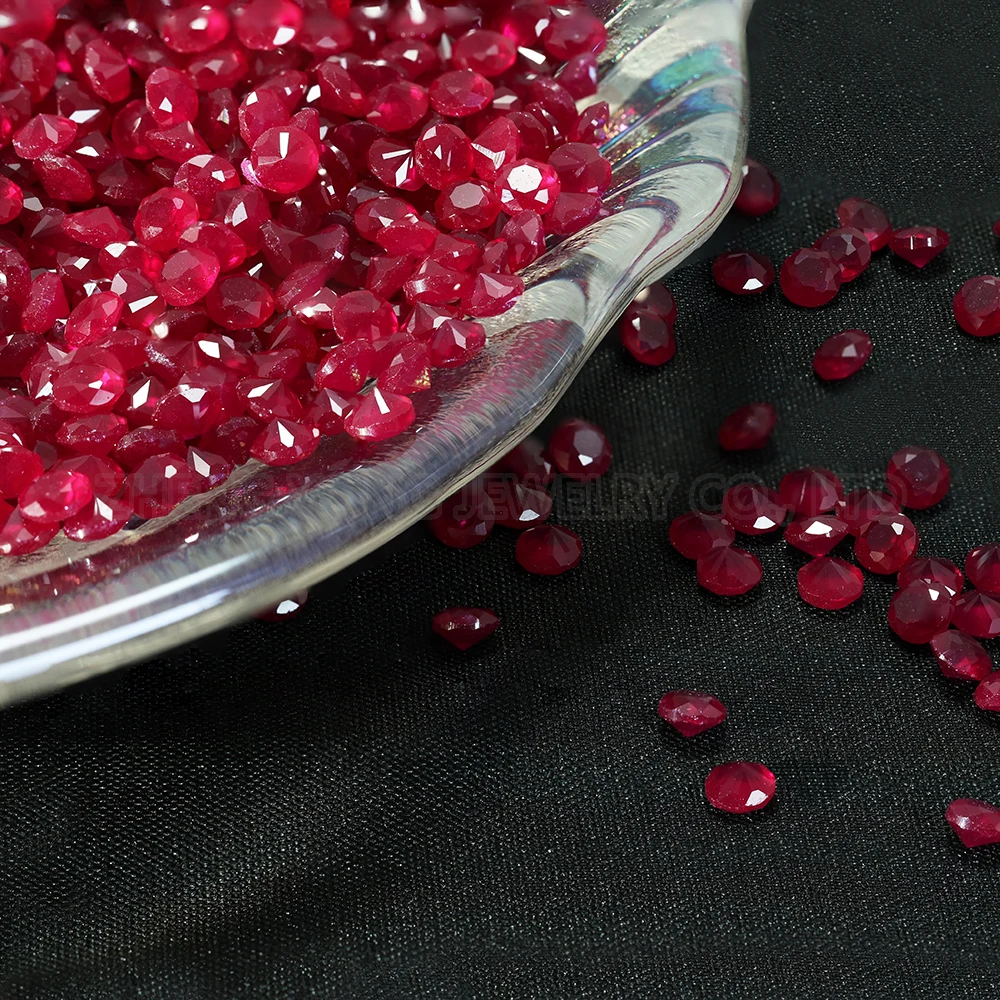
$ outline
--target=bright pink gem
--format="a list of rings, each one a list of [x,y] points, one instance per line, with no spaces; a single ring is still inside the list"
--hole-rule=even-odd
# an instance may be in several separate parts
[[[196,200],[200,214],[204,217],[210,216],[214,209],[216,197],[221,191],[239,188],[239,176],[235,168],[223,157],[210,154],[201,154],[192,157],[178,167],[172,182],[176,188],[189,194]],[[228,236],[238,240],[233,233],[229,231]],[[210,223],[217,227],[219,223]],[[187,228],[184,233],[191,231]]]
[[[452,62],[459,69],[470,69],[486,77],[495,77],[501,75],[513,66],[516,59],[516,46],[512,40],[499,32],[487,30],[473,30],[466,33],[455,42],[452,52]]]
[[[98,38],[88,43],[84,50],[83,69],[90,86],[98,96],[112,103],[123,101],[129,96],[131,89],[131,76],[127,62],[120,52],[103,38]]]
[[[90,481],[83,473],[67,471],[51,471],[45,473],[26,488],[19,498],[18,509],[26,520],[48,524],[57,524],[78,513],[93,500],[93,489]]]
[[[676,341],[673,328],[661,315],[649,309],[630,307],[623,316],[620,326],[620,336],[622,343],[636,361],[649,366],[659,366],[671,360],[676,352]]]
[[[24,202],[24,198],[22,190],[18,184],[6,177],[0,177],[0,224],[8,224],[18,217],[22,210]]]
[[[824,610],[838,610],[846,607],[860,598],[864,585],[863,575],[858,568],[839,558],[824,556],[813,559],[799,570],[797,578],[797,586],[800,597],[808,604]]]
[[[820,345],[813,358],[813,368],[817,375],[825,381],[844,379],[860,371],[870,358],[873,347],[870,337],[862,330],[850,329],[831,336]]]
[[[551,576],[560,575],[579,566],[582,555],[582,541],[576,533],[567,528],[557,525],[543,524],[523,532],[518,536],[515,552],[517,561],[522,568],[529,572],[538,575]]]
[[[775,775],[762,764],[748,761],[737,761],[719,765],[710,771],[705,782],[705,794],[710,804],[717,809],[728,813],[743,814],[762,809],[773,799],[776,788]]]
[[[198,204],[191,195],[176,188],[166,187],[143,199],[136,214],[135,221],[136,237],[152,250],[163,253],[174,249],[178,243],[182,232],[199,220]]]
[[[913,509],[926,509],[940,502],[949,492],[951,480],[950,469],[940,454],[930,449],[911,446],[899,450],[891,457],[887,471],[887,483],[889,490],[901,505]]]
[[[832,511],[843,495],[843,486],[839,478],[829,470],[818,468],[808,468],[788,473],[782,479],[779,485],[779,493],[782,502],[796,515],[808,515]]]
[[[571,235],[581,230],[599,218],[604,204],[599,196],[564,192],[558,195],[551,210],[545,217],[545,224],[549,232],[559,235]]]
[[[452,548],[465,549],[480,544],[492,533],[496,520],[496,509],[491,495],[480,482],[474,481],[447,499],[428,516],[428,526],[437,539]]]
[[[971,590],[959,595],[955,600],[952,621],[954,627],[971,636],[988,639],[1000,636],[1000,600],[975,590]]]
[[[865,525],[874,517],[881,514],[898,513],[900,508],[896,500],[887,494],[862,488],[848,493],[835,507],[835,514],[846,523],[851,534],[857,536]]]
[[[460,69],[444,73],[435,79],[429,89],[429,98],[431,107],[440,114],[452,118],[466,117],[485,109],[494,97],[494,85],[479,73],[471,69]]]
[[[473,148],[468,136],[458,127],[445,123],[436,123],[422,133],[414,147],[416,169],[423,180],[437,190],[442,190],[471,176],[473,172]]]
[[[508,248],[508,262],[511,270],[519,271],[540,257],[545,252],[545,231],[541,216],[534,211],[517,213],[504,226],[501,235]]]
[[[429,389],[431,385],[430,354],[427,344],[419,341],[410,341],[402,344],[384,365],[378,375],[377,382],[379,388],[385,393],[408,394]]]
[[[549,158],[549,165],[554,168],[559,179],[562,191],[571,193],[595,195],[603,195],[611,185],[611,165],[592,144],[575,142],[565,144],[557,148]]]
[[[970,279],[964,283],[956,294],[953,301],[953,310],[956,321],[963,331],[977,337],[993,336],[1000,333],[1000,278],[992,275],[984,275]]]
[[[34,162],[35,171],[46,193],[52,198],[74,202],[88,202],[94,197],[96,190],[92,177],[82,165],[72,157],[46,153]]]
[[[286,46],[294,40],[303,25],[304,15],[301,7],[289,0],[252,0],[235,19],[235,28],[238,39],[246,48],[256,50],[273,50]]]
[[[14,134],[13,140],[14,148],[18,155],[25,159],[33,160],[47,153],[59,153],[67,149],[73,142],[77,134],[77,124],[70,119],[48,114],[38,114],[33,117]]]
[[[201,300],[213,286],[219,274],[219,262],[216,256],[209,251],[191,248],[178,251],[165,261],[158,286],[161,295],[170,304],[176,306],[189,306]]]
[[[551,18],[540,31],[540,37],[548,54],[561,62],[583,53],[600,53],[607,45],[607,29],[604,23],[593,13],[582,6],[550,7]]]
[[[446,609],[435,615],[432,621],[433,631],[460,650],[464,651],[484,640],[495,631],[499,624],[499,618],[493,611],[481,608],[457,607]]]
[[[424,180],[418,175],[413,146],[402,142],[387,138],[379,138],[368,149],[368,166],[374,176],[386,186],[414,192],[423,186]]]
[[[790,255],[783,263],[780,271],[779,280],[782,292],[789,301],[802,307],[815,308],[827,304],[837,295],[842,283],[840,268],[829,253],[809,248],[803,248]]]
[[[717,549],[731,546],[735,539],[735,532],[731,525],[719,515],[697,511],[693,511],[679,516],[672,521],[669,531],[669,539],[673,547],[685,558],[695,560]]]
[[[693,691],[676,690],[665,693],[658,703],[657,712],[659,716],[683,736],[689,738],[720,725],[727,717],[726,707],[714,696]]]
[[[992,596],[1000,596],[1000,544],[991,543],[973,548],[968,555],[965,562],[965,571],[971,584],[979,590]]]
[[[92,542],[110,537],[122,529],[131,519],[134,513],[130,505],[123,500],[95,495],[90,503],[73,516],[66,519],[63,524],[63,532],[68,539],[79,542]]]
[[[901,590],[916,582],[921,581],[945,588],[953,597],[961,592],[964,584],[964,578],[960,569],[953,563],[948,560],[931,557],[923,557],[914,559],[901,569],[897,576],[897,587]]]
[[[124,417],[109,413],[97,413],[67,422],[60,427],[56,436],[57,443],[77,453],[88,454],[106,455],[117,442],[128,431],[128,422]]]
[[[122,373],[109,365],[96,363],[69,364],[57,371],[52,386],[52,397],[58,408],[68,413],[84,415],[110,410],[125,391],[125,379]]]
[[[20,508],[14,508],[0,528],[0,555],[12,557],[30,554],[44,548],[55,536],[59,529],[58,523],[47,523],[35,522],[25,519]],[[0,522],[4,519],[0,512]]]
[[[185,54],[205,52],[224,40],[229,31],[229,20],[224,11],[208,6],[193,5],[172,10],[164,16],[160,24],[160,32],[164,42],[171,50]]]
[[[362,337],[335,347],[326,355],[316,372],[315,379],[317,385],[340,393],[351,394],[358,392],[368,379],[376,363],[376,353],[369,341]]]
[[[865,271],[870,262],[872,249],[864,233],[855,228],[839,228],[830,230],[813,244],[814,249],[829,253],[840,268],[841,278],[844,283],[852,281]]]
[[[513,307],[524,291],[524,280],[517,275],[483,273],[477,274],[462,298],[462,305],[465,312],[477,318],[499,315]]]
[[[55,10],[50,0],[5,0],[3,8],[4,16],[0,24],[0,43],[9,47],[29,38],[44,39],[49,37],[55,27],[56,19]]]
[[[428,109],[428,94],[425,88],[417,84],[402,80],[381,86],[369,96],[366,104],[368,121],[390,133],[403,132],[409,130],[424,118]]]
[[[377,442],[394,437],[409,427],[415,419],[413,403],[407,396],[389,392],[384,392],[376,385],[352,411],[345,421],[345,430],[355,439],[368,442]]]
[[[571,58],[559,71],[557,75],[558,82],[578,101],[596,94],[598,89],[598,67],[597,60],[592,52],[585,52]]]
[[[223,484],[230,476],[234,467],[234,463],[226,457],[206,451],[202,448],[192,446],[187,449],[187,460],[190,467],[205,480],[206,488],[213,489]]]
[[[125,500],[131,505],[138,516],[146,519],[166,515],[188,497],[201,491],[200,477],[190,468],[184,458],[168,454],[159,454],[146,459],[127,476]]]
[[[495,183],[495,188],[505,211],[512,215],[522,211],[535,211],[543,215],[552,209],[561,189],[559,177],[554,167],[529,159],[521,159],[504,168],[498,173]]]
[[[940,632],[948,627],[952,617],[953,597],[950,591],[942,586],[924,581],[916,581],[895,594],[891,600],[888,613],[888,623],[893,632],[906,642],[917,644],[928,643]]]
[[[16,499],[23,491],[43,473],[44,469],[41,458],[33,451],[21,446],[13,445],[0,448],[0,499]]]
[[[715,259],[712,270],[715,283],[725,290],[738,295],[756,294],[764,291],[773,284],[775,277],[774,267],[768,258],[760,254],[739,251],[725,253]]]
[[[486,344],[485,330],[479,323],[455,319],[449,319],[441,323],[428,339],[431,364],[437,368],[451,368],[463,365],[481,352]]]
[[[737,596],[746,593],[760,583],[763,573],[759,559],[754,555],[736,547],[730,546],[716,549],[698,558],[696,565],[698,583],[704,588],[720,596]]]
[[[160,127],[164,128],[187,122],[194,121],[198,113],[199,105],[197,91],[186,76],[176,70],[166,67],[162,67],[153,71],[146,80],[145,86],[146,104],[152,116]]]
[[[343,341],[362,339],[372,343],[389,337],[397,331],[398,323],[395,313],[390,304],[369,291],[357,290],[340,296],[334,308],[333,315],[334,328]]]
[[[250,452],[253,457],[269,466],[284,466],[298,463],[313,454],[318,446],[321,435],[319,429],[290,419],[276,418],[269,423],[253,442]]]
[[[784,533],[784,540],[794,547],[813,556],[825,556],[842,540],[848,535],[848,527],[846,523],[832,514],[815,514],[798,518],[790,523]]]
[[[289,126],[279,126],[264,131],[254,143],[251,160],[256,178],[265,189],[287,195],[304,189],[315,178],[319,164],[319,151],[313,139],[300,129]]]
[[[780,202],[781,186],[773,173],[765,166],[757,161],[747,158],[743,167],[743,178],[739,192],[734,203],[735,209],[745,215],[757,217],[772,211]]]
[[[737,484],[725,491],[722,501],[722,515],[738,532],[751,535],[763,534],[775,531],[784,524],[789,508],[781,499],[777,491],[749,482]]]
[[[487,490],[494,504],[497,525],[514,530],[524,530],[542,523],[550,516],[553,505],[552,497],[544,490],[525,485],[508,476],[495,476],[488,479],[486,483]]]
[[[219,422],[221,411],[218,396],[208,388],[183,382],[168,391],[158,402],[153,415],[153,423],[158,426],[174,430],[185,440],[197,437]]]
[[[25,331],[37,334],[46,333],[53,329],[58,320],[67,318],[70,312],[65,290],[57,274],[43,272],[33,279],[21,316],[21,323]]]
[[[607,437],[600,427],[576,417],[560,424],[549,437],[548,452],[559,471],[577,481],[591,481],[602,476],[607,472],[612,460],[613,452]]]
[[[1000,711],[1000,671],[996,671],[979,682],[974,695],[975,704],[981,709],[987,711]]]
[[[928,640],[943,675],[954,680],[981,682],[990,676],[993,668],[992,659],[987,651],[979,642],[967,635],[954,629],[948,629],[933,636]],[[977,705],[979,699],[977,690]]]
[[[739,451],[761,449],[768,443],[777,421],[775,407],[769,403],[750,403],[731,413],[723,422],[718,433],[719,444],[725,451]]]
[[[837,215],[841,227],[860,230],[868,241],[873,253],[879,250],[888,244],[892,231],[891,223],[883,210],[872,202],[856,197],[846,199],[838,206]]]
[[[206,297],[206,307],[212,320],[220,325],[233,330],[254,329],[263,325],[273,314],[275,304],[272,294],[264,283],[245,274],[232,273],[223,276],[218,280]]]
[[[517,160],[521,143],[520,134],[515,124],[508,117],[501,117],[482,130],[472,143],[473,162],[476,175],[484,180],[493,182],[502,170]]]
[[[501,210],[501,200],[494,192],[492,186],[480,181],[470,179],[459,182],[441,193],[436,202],[435,209],[439,223],[444,228],[450,230],[465,230],[474,232],[488,228],[495,222]]]
[[[919,226],[896,230],[890,238],[889,245],[892,252],[919,268],[923,268],[945,250],[950,242],[949,234],[939,228],[931,226]]]
[[[973,848],[1000,843],[1000,808],[980,800],[966,799],[955,799],[946,809],[945,818],[965,847]]]
[[[877,515],[869,520],[860,531],[856,539],[854,551],[857,561],[866,569],[874,573],[885,575],[896,573],[906,565],[915,553],[919,539],[917,531],[910,519],[901,513]]]

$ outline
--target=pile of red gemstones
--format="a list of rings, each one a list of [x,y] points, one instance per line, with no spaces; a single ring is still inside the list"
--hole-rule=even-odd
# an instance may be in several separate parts
[[[349,4],[340,0],[209,0],[188,4],[130,0],[126,6],[79,0],[8,0],[0,29],[0,552],[15,557],[38,550],[59,533],[81,542],[110,537],[132,519],[164,516],[190,495],[216,487],[248,459],[285,466],[312,455],[322,437],[342,433],[368,443],[399,435],[415,421],[411,395],[430,388],[434,370],[459,367],[482,351],[487,337],[478,319],[509,310],[525,288],[519,272],[543,253],[547,240],[575,232],[599,217],[612,170],[597,148],[606,136],[608,105],[591,101],[607,29],[579,0],[515,0],[503,4],[422,0]]]

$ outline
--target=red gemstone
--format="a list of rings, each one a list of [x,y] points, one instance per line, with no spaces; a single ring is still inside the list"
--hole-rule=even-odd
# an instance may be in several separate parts
[[[720,446],[727,451],[743,451],[763,448],[769,441],[777,421],[775,407],[769,403],[751,403],[736,410],[725,419],[719,429],[718,436]]]
[[[676,324],[678,313],[675,299],[669,289],[659,283],[647,287],[637,294],[630,305],[631,309],[644,309],[661,317],[671,328]]]
[[[44,548],[55,536],[59,529],[58,523],[48,524],[30,521],[24,518],[20,508],[14,508],[0,528],[0,555],[13,557],[30,554]]]
[[[933,636],[928,640],[943,675],[951,679],[978,682],[984,681],[991,673],[993,665],[990,655],[980,643],[962,632],[952,629],[948,629]],[[977,690],[977,705],[979,699]]]
[[[498,462],[496,467],[501,471],[508,471],[522,481],[527,482],[534,486],[544,486],[551,483],[555,474],[553,465],[545,450],[544,443],[536,437],[529,436]]]
[[[173,430],[186,440],[198,437],[220,421],[221,413],[220,405],[217,395],[205,387],[181,383],[164,394],[157,404],[153,417],[153,423],[157,426]]]
[[[961,594],[955,599],[952,622],[956,628],[974,637],[988,639],[1000,636],[1000,600],[975,590],[971,590]]]
[[[65,423],[59,429],[56,435],[56,442],[74,452],[82,454],[106,455],[128,430],[128,422],[124,417],[109,413],[99,413]]]
[[[808,604],[826,610],[838,610],[844,608],[858,600],[862,595],[864,584],[863,574],[856,566],[836,557],[823,556],[813,559],[799,570],[797,578],[797,586],[800,597]]]
[[[110,537],[122,529],[129,521],[134,513],[130,505],[123,500],[95,495],[90,503],[73,516],[66,519],[63,524],[63,531],[66,537],[76,542],[90,542]]]
[[[435,209],[439,223],[448,230],[466,230],[474,232],[488,228],[496,221],[501,209],[501,202],[490,186],[483,182],[471,179],[462,181],[443,191],[436,201]]]
[[[926,509],[940,502],[949,492],[951,480],[950,469],[940,454],[930,449],[912,446],[901,449],[891,457],[887,471],[887,486],[901,506],[913,509]]]
[[[198,113],[199,104],[197,91],[185,75],[168,67],[157,68],[147,77],[145,85],[146,104],[151,114],[161,128],[169,127],[185,122],[194,121]]]
[[[966,281],[959,290],[953,301],[953,310],[956,321],[962,330],[974,336],[982,337],[993,336],[1000,333],[1000,278],[990,275],[983,275]]]
[[[862,566],[872,572],[884,575],[896,573],[908,563],[915,553],[919,540],[917,531],[910,519],[901,513],[875,515],[860,531],[855,542],[855,557]]]
[[[889,242],[891,251],[919,268],[923,268],[945,250],[950,242],[949,234],[936,227],[928,226],[919,226],[896,230],[892,235]]]
[[[265,130],[253,144],[251,160],[255,177],[265,189],[281,194],[288,195],[306,188],[316,175],[319,164],[319,151],[316,144],[310,136],[300,129],[290,126],[283,125]]]
[[[814,249],[829,253],[840,268],[842,282],[851,282],[867,269],[871,259],[872,249],[864,233],[854,228],[831,229],[813,244]]]
[[[659,366],[671,360],[676,352],[676,341],[673,328],[661,315],[649,309],[630,307],[623,316],[620,326],[620,336],[622,343],[636,361],[649,366]]]
[[[436,123],[422,133],[414,147],[414,157],[417,171],[424,182],[437,190],[442,190],[471,176],[473,172],[473,148],[470,139],[459,127],[445,123]]]
[[[44,466],[41,459],[35,452],[21,446],[13,445],[0,448],[0,498],[13,499],[19,496],[28,486],[42,475]]]
[[[725,491],[722,501],[722,515],[738,532],[751,535],[763,534],[775,531],[783,525],[789,509],[781,499],[777,491],[752,483],[739,483]]]
[[[557,197],[550,213],[544,219],[549,232],[559,235],[571,235],[586,227],[599,218],[603,209],[603,204],[599,196],[564,192]]]
[[[229,20],[224,11],[207,6],[191,6],[173,10],[166,14],[161,22],[160,29],[164,43],[173,51],[186,54],[206,52],[225,38],[229,31]]]
[[[612,173],[610,162],[602,156],[598,149],[588,143],[570,142],[559,147],[549,156],[549,164],[557,172],[562,192],[599,196],[604,194],[611,185]]]
[[[698,558],[696,566],[697,578],[700,585],[711,592],[721,596],[736,596],[744,594],[759,584],[763,575],[761,564],[756,556],[738,548],[730,546],[716,549]]]
[[[23,192],[19,185],[6,177],[0,177],[0,224],[6,224],[13,221],[21,213],[24,202]]]
[[[995,671],[979,682],[974,695],[975,704],[981,709],[987,711],[1000,711],[1000,671]]]
[[[466,117],[485,109],[494,97],[494,85],[479,73],[471,69],[460,69],[444,73],[435,79],[429,89],[429,102],[435,111],[448,117]]]
[[[199,220],[198,206],[194,198],[189,194],[176,188],[166,187],[143,199],[136,214],[135,221],[136,236],[149,249],[159,252],[168,252],[177,246],[182,232]]]
[[[524,530],[535,526],[547,520],[551,513],[553,505],[552,497],[543,489],[527,486],[508,476],[498,476],[487,479],[486,487],[494,504],[497,524],[503,527],[518,530]]]
[[[690,738],[721,724],[727,718],[727,710],[724,704],[713,696],[693,691],[678,690],[665,693],[658,703],[657,712],[660,717],[685,737]]]
[[[493,611],[481,608],[457,607],[446,609],[435,615],[432,621],[433,631],[457,648],[464,651],[484,640],[495,631],[499,624],[499,618]]]
[[[313,454],[318,446],[321,435],[319,429],[293,420],[280,418],[271,420],[252,443],[249,453],[259,461],[271,466],[284,466],[298,463]]]
[[[850,534],[857,536],[863,528],[872,518],[881,514],[899,513],[900,508],[895,499],[887,494],[862,488],[848,493],[835,507],[835,514],[847,524]]]
[[[762,254],[740,251],[724,253],[715,259],[712,270],[715,283],[721,288],[734,294],[745,295],[763,292],[773,284],[775,277],[775,270],[770,260]]]
[[[333,314],[334,329],[344,341],[363,339],[371,343],[391,337],[398,330],[398,322],[394,311],[389,303],[369,291],[357,290],[340,296],[334,307]]]
[[[734,203],[736,210],[748,216],[761,216],[773,210],[780,202],[781,186],[773,173],[765,166],[757,161],[748,158],[742,168],[743,178],[739,192]]]
[[[705,782],[705,794],[710,804],[721,811],[737,814],[749,813],[763,808],[773,799],[776,788],[775,775],[762,764],[748,761],[737,761],[719,765],[710,771]]]
[[[813,368],[820,378],[827,381],[844,379],[860,371],[870,358],[873,348],[871,338],[862,330],[850,329],[831,336],[817,349],[813,359]]]
[[[949,625],[952,615],[953,597],[950,591],[942,586],[924,581],[916,581],[894,595],[889,605],[888,622],[893,632],[906,642],[917,644],[927,643]]]
[[[797,305],[810,308],[820,307],[830,302],[838,294],[842,281],[839,266],[828,252],[805,248],[797,251],[785,259],[781,267],[779,279],[781,290],[787,299]]]
[[[800,515],[817,514],[832,511],[843,495],[843,486],[839,478],[829,470],[818,468],[808,468],[785,474],[779,485],[779,494],[782,502],[794,513]]]
[[[946,809],[945,818],[965,847],[973,848],[1000,843],[1000,808],[980,800],[966,799],[955,799]]]
[[[272,316],[275,306],[274,299],[268,287],[262,282],[245,274],[234,273],[222,276],[212,288],[206,297],[205,303],[209,315],[214,322],[229,329],[238,330],[254,329],[263,325]]]
[[[473,482],[447,499],[428,516],[428,526],[437,539],[452,548],[466,549],[482,543],[492,533],[496,520],[495,505],[489,492],[479,482]]]
[[[673,547],[685,558],[696,560],[717,549],[731,546],[735,539],[735,532],[732,526],[719,515],[697,511],[693,511],[679,516],[672,521],[669,531],[669,539]]]
[[[375,442],[392,438],[408,428],[413,422],[415,418],[413,403],[407,396],[385,391],[375,386],[369,394],[361,398],[360,402],[345,420],[345,431],[357,440]]]
[[[258,50],[273,50],[287,45],[293,41],[303,26],[304,16],[301,8],[290,0],[251,0],[250,4],[245,7],[235,20],[235,30],[240,42],[249,49]]]
[[[125,390],[126,383],[121,371],[108,364],[71,364],[58,369],[52,384],[52,399],[59,408],[67,413],[84,415],[111,410]]]
[[[461,366],[480,353],[486,345],[486,336],[484,328],[478,323],[455,319],[447,319],[437,327],[428,340],[431,363],[438,368],[449,368]]]
[[[992,596],[1000,596],[1000,544],[992,543],[979,546],[970,551],[965,562],[965,571],[971,584],[979,590]]]
[[[47,524],[57,524],[77,514],[93,500],[93,489],[90,480],[83,473],[70,471],[51,471],[45,473],[26,488],[19,498],[18,509],[25,520]]]
[[[392,139],[382,138],[375,141],[368,149],[368,166],[374,176],[386,186],[414,192],[423,186],[424,180],[418,175],[414,157],[414,150],[412,146]]]
[[[455,43],[452,52],[452,62],[460,69],[472,69],[487,77],[495,77],[501,75],[513,66],[517,55],[515,44],[511,39],[498,32],[487,30],[471,30],[460,37]]]
[[[610,466],[613,455],[611,446],[604,432],[597,426],[576,417],[561,424],[551,434],[548,443],[548,451],[559,471],[573,479],[580,481],[591,481],[605,474]]]
[[[825,556],[842,540],[848,535],[848,525],[839,518],[831,514],[818,514],[798,518],[790,523],[784,533],[784,540],[794,547],[813,556]]]
[[[931,557],[922,557],[914,559],[900,570],[897,577],[897,586],[901,590],[918,581],[926,582],[944,588],[953,596],[961,592],[964,584],[963,574],[956,565],[948,560]]]
[[[129,95],[131,88],[131,77],[127,61],[117,49],[101,37],[88,43],[84,50],[83,69],[91,88],[99,97],[113,103],[125,100]]]
[[[19,157],[31,160],[36,159],[47,153],[59,153],[70,147],[77,134],[77,126],[72,120],[55,115],[39,114],[33,117],[14,134],[13,139],[14,148]]]
[[[499,315],[513,307],[524,292],[524,280],[517,275],[478,273],[462,298],[462,307],[468,314],[478,318]]]
[[[296,617],[302,610],[308,600],[308,591],[304,590],[290,596],[254,615],[256,619],[270,623],[280,623]]]
[[[516,559],[521,567],[533,574],[549,576],[559,575],[577,567],[582,558],[582,541],[576,533],[562,526],[547,524],[543,524],[528,530],[519,535],[516,546]]]
[[[868,241],[874,253],[888,244],[892,231],[891,223],[883,210],[872,202],[859,198],[853,197],[844,200],[838,207],[837,214],[841,227],[859,229]]]
[[[324,358],[316,372],[315,379],[317,385],[338,392],[352,394],[357,392],[365,384],[376,364],[376,351],[366,339],[357,339],[340,345],[332,349]]]
[[[428,109],[428,94],[424,87],[414,83],[399,80],[380,87],[368,96],[366,104],[368,121],[390,133],[403,132],[413,127],[424,118]]]
[[[548,53],[560,62],[584,53],[599,53],[605,49],[607,41],[607,29],[604,23],[592,12],[581,6],[570,7],[550,7],[551,16],[539,31],[539,35]]]
[[[541,215],[551,211],[560,192],[561,186],[559,176],[551,166],[529,159],[521,159],[504,168],[498,173],[495,183],[496,192],[505,211],[513,216],[521,211],[534,211]]]
[[[157,287],[164,300],[172,306],[189,306],[201,300],[210,291],[219,275],[220,269],[218,258],[210,251],[191,248],[178,251],[165,261]]]

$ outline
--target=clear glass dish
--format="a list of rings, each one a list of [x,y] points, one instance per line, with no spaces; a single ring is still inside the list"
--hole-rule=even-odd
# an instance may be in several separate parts
[[[162,651],[238,621],[346,567],[405,529],[526,436],[550,411],[621,311],[641,288],[675,266],[712,234],[736,195],[744,155],[746,104],[745,22],[752,0],[612,0],[592,4],[609,24],[609,47],[602,57],[601,97],[612,106],[612,134],[605,151],[614,164],[614,184],[606,199],[612,214],[551,250],[526,272],[527,291],[514,310],[488,323],[489,346],[471,365],[436,377],[433,391],[417,395],[417,428],[383,444],[362,447],[345,438],[327,439],[310,461],[281,470],[250,463],[218,491],[188,500],[168,518],[153,521],[101,543],[55,542],[34,556],[0,561],[0,705],[30,697]]]

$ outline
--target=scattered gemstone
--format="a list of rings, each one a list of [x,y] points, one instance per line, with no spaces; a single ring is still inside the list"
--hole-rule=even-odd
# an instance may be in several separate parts
[[[489,637],[499,626],[499,617],[489,609],[469,607],[455,607],[446,609],[435,615],[432,621],[433,631],[460,650],[465,651]]]
[[[727,710],[724,704],[712,695],[691,691],[677,690],[665,693],[659,701],[657,709],[658,715],[684,737],[690,738],[715,727],[721,724],[727,718]]]
[[[955,629],[949,629],[931,637],[929,642],[943,675],[951,679],[964,681],[983,682],[992,672],[993,664],[989,653],[977,640]]]
[[[582,541],[576,533],[563,526],[544,524],[521,533],[518,538],[515,551],[517,561],[521,567],[533,574],[549,576],[559,575],[575,568],[579,565],[582,555]]]
[[[591,481],[604,475],[610,466],[613,455],[611,445],[603,431],[596,425],[575,417],[560,424],[551,434],[548,443],[548,452],[558,470],[573,479],[580,481]]]
[[[622,343],[636,361],[652,367],[657,367],[670,361],[676,353],[676,341],[673,328],[663,316],[649,309],[632,307],[625,312],[620,325],[620,335]]]
[[[761,763],[746,761],[737,761],[719,765],[710,771],[705,782],[705,794],[710,804],[721,811],[737,814],[749,813],[763,808],[773,799],[776,788],[775,775]]]
[[[874,573],[885,575],[896,573],[908,563],[915,553],[919,540],[917,531],[910,519],[901,513],[876,515],[867,522],[857,536],[854,549],[857,560],[866,569]]]
[[[750,535],[764,534],[778,530],[785,522],[789,508],[782,500],[778,492],[769,488],[751,482],[737,484],[724,492],[722,502],[722,516],[738,532]]]
[[[847,524],[850,535],[857,536],[871,519],[881,514],[891,514],[900,512],[900,506],[894,498],[887,494],[865,488],[859,488],[848,493],[835,507],[834,513]]]
[[[831,471],[819,468],[808,468],[788,473],[782,479],[779,485],[779,495],[782,503],[798,516],[824,513],[833,510],[843,496],[843,486],[839,478]]]
[[[735,209],[745,215],[756,217],[766,214],[774,209],[780,201],[781,187],[776,177],[767,167],[755,160],[747,158],[742,169],[743,177],[740,189],[734,203]]]
[[[966,848],[973,848],[1000,843],[1000,808],[980,800],[966,799],[956,799],[947,806],[945,816],[946,820]]]
[[[892,231],[892,226],[885,212],[878,206],[867,200],[855,197],[845,199],[838,207],[837,216],[841,227],[859,229],[870,244],[872,252],[876,252],[888,244]]]
[[[760,562],[755,555],[735,547],[730,546],[716,549],[698,558],[696,566],[698,583],[705,589],[720,596],[737,596],[746,593],[760,583],[763,573]]]
[[[1000,544],[994,543],[978,546],[970,551],[965,562],[965,572],[971,584],[980,591],[994,597],[1000,597]]]
[[[893,232],[889,242],[889,247],[893,253],[919,268],[923,268],[945,250],[950,242],[949,234],[936,227],[929,225],[899,229]]]
[[[760,254],[740,251],[725,253],[715,259],[712,270],[714,281],[719,287],[736,295],[747,295],[761,293],[773,284],[775,277],[774,266],[768,258]]]
[[[964,578],[960,569],[952,562],[934,557],[921,557],[914,559],[901,569],[897,576],[897,586],[901,590],[918,581],[922,581],[942,587],[954,596],[961,592],[964,584]]]
[[[479,483],[473,483],[459,491],[436,508],[428,517],[428,524],[431,531],[439,541],[453,548],[466,549],[482,543],[492,533],[496,520],[496,509],[490,493]]]
[[[872,248],[864,233],[855,228],[839,228],[830,230],[814,243],[813,248],[830,254],[839,267],[842,281],[846,283],[852,281],[867,269],[871,258]]]
[[[679,516],[672,521],[669,531],[669,539],[673,547],[685,558],[696,560],[717,549],[730,547],[735,540],[735,532],[732,526],[719,515],[697,511],[693,511]]]
[[[956,628],[976,638],[989,639],[1000,636],[1000,600],[975,590],[970,590],[961,594],[955,599],[952,622]]]
[[[833,335],[821,344],[813,357],[813,368],[817,375],[825,381],[841,380],[849,377],[861,370],[871,357],[873,345],[869,335],[862,330],[850,329]]]
[[[910,446],[898,450],[890,460],[887,471],[887,486],[901,506],[913,509],[926,509],[940,502],[949,492],[951,480],[950,469],[940,454],[931,449]]]
[[[890,602],[888,617],[889,626],[895,634],[905,641],[914,644],[925,644],[945,629],[951,621],[953,606],[953,596],[950,591],[940,585],[923,581],[916,581],[895,594]]]
[[[719,444],[725,451],[739,451],[761,449],[767,444],[776,425],[777,415],[774,406],[769,403],[751,403],[739,408],[728,416],[721,425],[718,434]]]
[[[808,604],[826,610],[838,610],[846,607],[858,600],[863,593],[864,583],[863,575],[859,569],[846,561],[835,557],[823,556],[812,560],[799,570],[797,578],[797,586],[800,597]]]
[[[789,301],[802,307],[815,308],[825,305],[835,298],[842,284],[840,268],[828,252],[804,247],[787,257],[781,266],[779,281],[782,292]]]
[[[956,321],[962,330],[974,336],[983,337],[993,336],[1000,333],[1000,278],[992,275],[984,275],[970,279],[964,283],[956,294],[953,301],[953,310]]]
[[[1000,712],[1000,671],[995,671],[980,681],[974,693],[974,702],[981,710]]]
[[[833,514],[819,514],[796,518],[786,528],[783,537],[788,544],[812,556],[825,556],[841,541],[848,535],[848,525]]]

